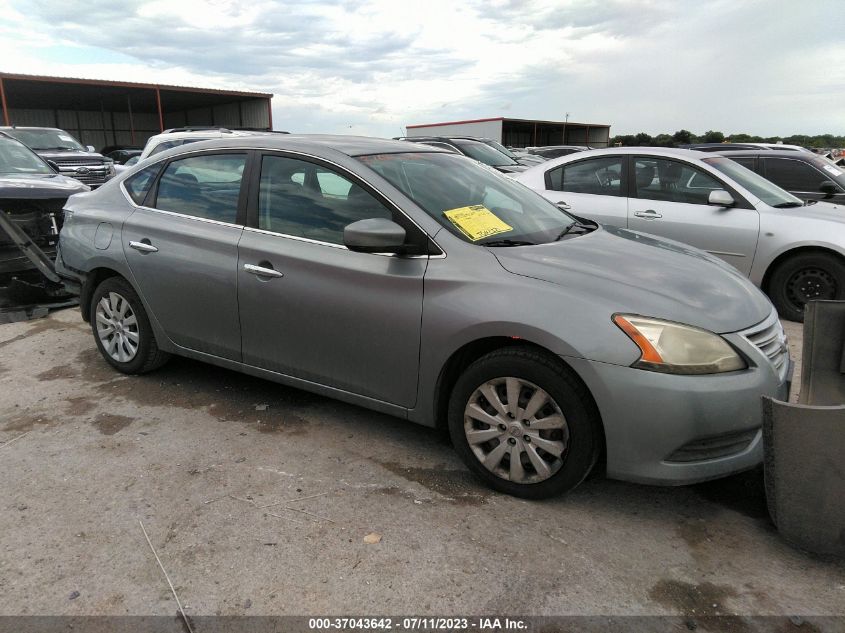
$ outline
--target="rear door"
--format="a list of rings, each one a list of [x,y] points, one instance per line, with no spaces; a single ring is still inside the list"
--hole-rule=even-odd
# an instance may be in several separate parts
[[[759,230],[759,216],[757,211],[731,187],[708,172],[684,161],[651,156],[633,156],[632,161],[631,197],[629,203],[629,228],[686,243],[711,253],[729,262],[745,274],[749,274],[756,249]],[[728,190],[738,204],[729,208],[708,204],[709,192],[719,189]]]
[[[544,190],[539,192],[546,198],[577,216],[585,217],[606,224],[623,228],[627,227],[627,212],[628,202],[625,196],[625,155],[616,155],[591,158],[562,164],[546,172]]]
[[[244,363],[405,407],[413,407],[416,399],[424,277],[428,256],[393,256],[349,251],[343,244],[343,227],[362,218],[390,218],[402,224],[415,240],[428,240],[402,214],[351,174],[332,165],[296,155],[268,153],[261,157],[261,170],[253,182],[249,229],[245,229],[239,248],[238,287]]]
[[[242,233],[246,198],[243,190],[243,175],[247,160],[246,152],[204,152],[169,161],[146,197],[145,206],[138,206],[123,224],[122,237],[125,255],[137,285],[150,310],[173,342],[182,347],[233,360],[240,360],[241,346],[237,299],[237,246]],[[132,181],[127,181],[127,190],[131,191]]]

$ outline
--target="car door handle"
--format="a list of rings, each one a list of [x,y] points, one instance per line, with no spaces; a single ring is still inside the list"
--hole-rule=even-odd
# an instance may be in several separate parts
[[[648,219],[652,219],[663,218],[662,214],[656,212],[656,211],[650,209],[648,210],[635,212],[634,215],[636,217]]]
[[[147,241],[130,241],[129,246],[134,249],[144,253],[151,253],[158,252],[159,249],[151,244]]]
[[[561,200],[555,203],[556,206],[560,209],[567,211],[571,209],[571,205],[567,204],[565,201]]]
[[[283,273],[274,269],[250,264],[244,264],[244,270],[259,277],[267,277],[280,278],[284,276]]]

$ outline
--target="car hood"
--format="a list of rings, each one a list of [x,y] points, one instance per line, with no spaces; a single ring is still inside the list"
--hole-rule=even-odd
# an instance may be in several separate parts
[[[774,211],[779,215],[787,215],[791,217],[806,219],[808,218],[833,221],[841,223],[845,223],[845,205],[832,203],[823,201],[820,201],[813,204],[809,204],[799,207],[780,209],[775,208]]]
[[[89,187],[76,180],[56,174],[2,174],[0,178],[0,199],[45,199],[69,196],[78,193],[90,191]]]
[[[42,150],[38,149],[33,151],[46,160],[52,160],[56,162],[60,162],[64,160],[72,160],[89,159],[101,162],[106,159],[100,154],[79,150],[64,151],[62,150]]]
[[[516,173],[525,171],[529,166],[522,164],[517,164],[515,165],[498,165],[494,166],[495,169],[504,173]]]
[[[509,272],[561,285],[574,299],[607,305],[611,312],[631,313],[684,323],[719,333],[733,332],[751,327],[769,316],[773,308],[767,297],[746,278],[726,263],[700,250],[678,243],[623,229],[602,227],[590,233],[545,245],[491,249],[503,267]]]

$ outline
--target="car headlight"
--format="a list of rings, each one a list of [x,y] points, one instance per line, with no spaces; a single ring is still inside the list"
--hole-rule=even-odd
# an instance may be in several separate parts
[[[739,354],[719,335],[696,327],[641,316],[617,314],[613,316],[613,321],[640,349],[642,356],[631,366],[658,372],[677,374],[710,374],[734,371],[746,368],[747,364]]]

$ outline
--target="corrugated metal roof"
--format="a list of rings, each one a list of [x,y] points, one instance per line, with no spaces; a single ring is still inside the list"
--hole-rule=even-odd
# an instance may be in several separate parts
[[[105,86],[148,89],[154,89],[175,91],[209,93],[225,95],[262,98],[272,98],[274,93],[267,93],[184,86],[105,80],[82,78],[33,75],[4,72],[0,70],[0,79],[15,80],[79,84],[95,86]]]

